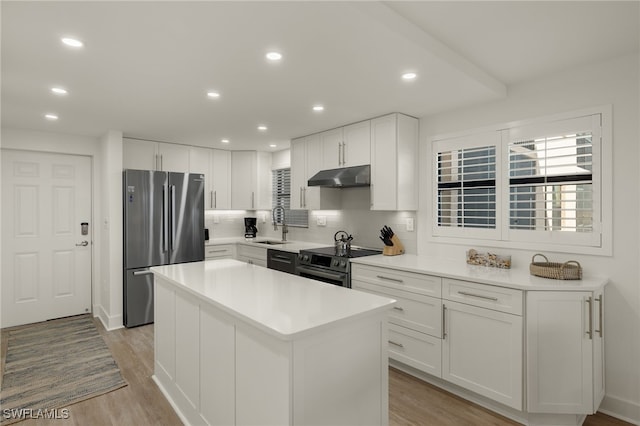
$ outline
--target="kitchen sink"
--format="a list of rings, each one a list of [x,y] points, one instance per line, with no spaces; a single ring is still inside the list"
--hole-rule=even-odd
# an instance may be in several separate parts
[[[290,242],[288,241],[282,241],[268,240],[264,240],[262,241],[258,241],[254,242],[257,244],[276,245],[286,244]]]

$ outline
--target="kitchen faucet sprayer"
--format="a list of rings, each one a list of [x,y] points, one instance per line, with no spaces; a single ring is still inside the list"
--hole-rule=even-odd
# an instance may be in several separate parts
[[[282,211],[282,234],[281,241],[286,241],[286,235],[288,232],[288,228],[286,224],[286,216],[285,209],[283,206],[279,205],[272,209],[272,218],[274,227],[274,231],[277,230],[277,223],[275,215],[275,213],[277,209],[281,209]]]

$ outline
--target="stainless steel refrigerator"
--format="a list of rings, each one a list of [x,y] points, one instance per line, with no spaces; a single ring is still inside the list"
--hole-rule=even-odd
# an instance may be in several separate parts
[[[124,290],[124,325],[128,328],[153,322],[153,275],[148,269],[153,266],[198,261],[204,260],[204,175],[194,174],[141,170],[125,170],[123,174],[124,194]]]

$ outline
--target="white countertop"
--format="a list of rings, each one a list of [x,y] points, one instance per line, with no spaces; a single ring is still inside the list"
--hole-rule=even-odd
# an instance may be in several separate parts
[[[285,251],[290,252],[297,253],[302,250],[306,250],[314,248],[326,247],[331,245],[331,243],[317,243],[301,241],[288,241],[282,244],[260,244],[260,241],[270,240],[271,241],[277,241],[277,238],[272,238],[258,237],[254,239],[246,239],[243,237],[230,237],[226,238],[214,238],[205,242],[205,246],[211,246],[227,244],[241,244],[245,245]]]
[[[370,265],[449,278],[469,281],[522,290],[547,290],[570,291],[592,291],[600,289],[608,283],[608,278],[597,276],[585,276],[580,280],[559,280],[542,278],[530,275],[528,266],[519,268],[505,269],[473,265],[469,265],[463,260],[452,260],[420,255],[405,254],[396,256],[388,256],[380,255],[363,257],[350,260],[352,264]]]
[[[352,319],[387,310],[395,303],[393,299],[382,297],[305,278],[230,259],[222,259],[154,267],[150,270],[157,275],[231,315],[241,319],[283,340],[292,340],[306,334],[318,331]]]

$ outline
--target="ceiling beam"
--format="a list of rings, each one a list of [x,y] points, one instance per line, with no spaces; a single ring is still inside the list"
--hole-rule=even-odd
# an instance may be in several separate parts
[[[426,32],[413,22],[407,19],[382,2],[375,2],[363,1],[361,2],[350,2],[351,5],[395,33],[401,35],[409,41],[419,46],[440,59],[448,63],[469,77],[473,79],[500,97],[507,97],[507,86],[484,70],[444,44]]]

